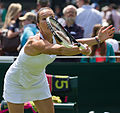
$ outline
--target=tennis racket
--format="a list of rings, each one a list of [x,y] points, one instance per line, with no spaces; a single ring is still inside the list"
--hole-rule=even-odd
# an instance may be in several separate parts
[[[81,43],[77,42],[75,38],[60,24],[57,20],[52,17],[47,17],[46,20],[48,26],[52,33],[61,44],[68,48],[71,48],[74,44],[81,48],[81,49],[85,49],[87,47]]]

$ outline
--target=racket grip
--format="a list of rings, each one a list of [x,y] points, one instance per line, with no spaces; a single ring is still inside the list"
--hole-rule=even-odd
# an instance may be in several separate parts
[[[78,47],[81,49],[86,49],[86,46],[81,43],[78,43]],[[88,55],[90,55],[92,51],[91,52],[91,48],[90,51]]]
[[[86,49],[86,46],[81,43],[78,43],[78,47],[82,49]]]

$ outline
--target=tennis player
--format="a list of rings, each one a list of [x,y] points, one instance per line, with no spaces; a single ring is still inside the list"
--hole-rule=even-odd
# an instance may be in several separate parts
[[[47,65],[53,62],[57,54],[58,55],[73,55],[81,53],[86,55],[89,54],[90,50],[87,45],[86,49],[81,50],[81,49],[76,46],[74,46],[71,48],[67,48],[62,45],[56,44],[56,41],[51,32],[47,26],[46,22],[46,18],[49,16],[54,16],[54,14],[53,10],[47,7],[40,9],[37,15],[38,19],[38,21],[39,33],[34,36],[30,37],[25,45],[21,50],[16,60],[10,67],[7,72],[5,76],[4,83],[4,89],[3,96],[5,100],[6,100],[8,105],[9,113],[24,113],[24,103],[28,101],[33,101],[35,104],[39,113],[54,113],[54,108],[49,87],[45,73],[45,69]],[[102,41],[112,36],[114,31],[112,27],[109,27],[105,30],[101,29],[99,33],[98,38]],[[84,42],[90,44],[88,45],[97,44],[97,42],[95,38],[90,38],[86,40],[80,40],[80,42]]]

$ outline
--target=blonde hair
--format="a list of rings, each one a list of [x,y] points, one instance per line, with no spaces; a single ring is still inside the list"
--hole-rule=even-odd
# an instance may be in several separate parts
[[[6,29],[9,24],[11,23],[12,19],[14,19],[17,14],[22,10],[22,5],[19,3],[11,3],[9,7],[8,8],[8,9],[5,20],[4,24],[2,28],[2,29]]]

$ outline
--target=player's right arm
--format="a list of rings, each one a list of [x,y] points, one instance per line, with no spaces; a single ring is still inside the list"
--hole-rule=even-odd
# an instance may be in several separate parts
[[[58,44],[54,44],[50,43],[46,40],[40,39],[37,37],[37,38],[34,36],[32,36],[32,38],[31,36],[25,45],[24,52],[28,55],[33,56],[41,54],[46,54],[61,55],[68,55],[66,56],[79,54],[81,53],[86,55],[88,54],[90,50],[88,48],[86,49],[81,50],[79,47],[75,46],[74,46],[71,48],[67,48],[62,45]]]

